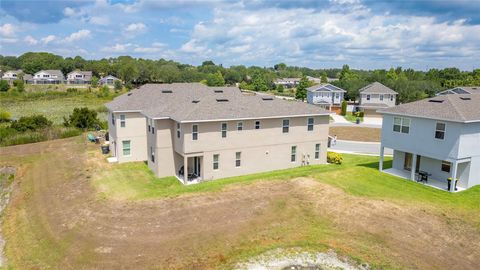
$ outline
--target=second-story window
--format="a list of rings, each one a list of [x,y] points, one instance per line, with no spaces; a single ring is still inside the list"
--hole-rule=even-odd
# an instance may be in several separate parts
[[[366,98],[369,102],[370,99],[370,95],[367,95]]]
[[[284,119],[282,125],[282,132],[284,133],[288,133],[289,131],[289,121],[288,119]]]
[[[443,140],[445,138],[446,124],[441,122],[437,122],[436,124],[435,137],[437,139]]]
[[[314,127],[314,119],[315,118],[311,117],[307,119],[307,130],[309,131],[313,131]]]
[[[410,123],[410,119],[408,118],[398,117],[394,117],[393,131],[395,132],[399,132],[407,134],[409,133]]]
[[[238,122],[237,125],[237,131],[242,131],[243,129],[243,122]]]
[[[393,101],[394,97],[394,95],[390,95],[390,101]]]
[[[227,136],[227,123],[222,123],[221,126],[221,134],[222,138],[226,138]]]
[[[120,115],[120,125],[121,127],[125,127],[126,125],[126,120],[125,115]]]
[[[260,121],[256,120],[258,121],[255,121],[255,129],[260,129],[261,127]]]
[[[198,140],[198,126],[199,125],[196,124],[192,125],[192,140]]]
[[[181,133],[180,124],[181,123],[177,123],[176,125],[177,129],[176,127],[177,138],[180,138]]]
[[[380,101],[383,101],[384,99],[384,95],[381,94],[379,97]]]

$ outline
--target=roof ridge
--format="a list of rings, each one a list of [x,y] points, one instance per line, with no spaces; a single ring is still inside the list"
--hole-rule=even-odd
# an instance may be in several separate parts
[[[452,97],[453,98],[457,97],[457,95],[447,95],[447,98],[450,103],[455,110],[460,116],[463,121],[466,121],[467,119],[464,115],[462,111],[457,108],[456,103],[452,101]]]

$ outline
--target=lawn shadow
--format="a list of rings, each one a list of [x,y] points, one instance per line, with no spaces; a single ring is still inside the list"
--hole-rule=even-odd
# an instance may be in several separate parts
[[[373,162],[369,163],[364,163],[356,165],[357,166],[365,167],[369,168],[376,169],[378,170],[379,166],[379,162]],[[384,161],[383,165],[383,169],[387,169],[392,168],[392,164],[393,160],[387,160],[389,161]]]

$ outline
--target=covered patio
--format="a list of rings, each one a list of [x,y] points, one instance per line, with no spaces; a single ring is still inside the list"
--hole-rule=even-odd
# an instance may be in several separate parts
[[[414,181],[421,184],[438,189],[446,191],[450,191],[448,189],[448,184],[446,180],[439,180],[431,178],[430,179],[429,177],[427,181],[421,181],[420,174],[419,176],[417,172],[415,175],[415,179],[411,181]],[[411,175],[412,174],[408,171],[392,168],[388,169],[386,169],[382,171],[386,173],[395,176],[407,179],[410,179]],[[457,189],[452,192],[459,192],[465,190],[465,188],[458,186],[457,185]]]
[[[182,184],[187,185],[199,183],[201,182],[203,178],[202,170],[203,156],[183,156],[183,162],[180,166],[176,174],[177,179],[181,181]]]

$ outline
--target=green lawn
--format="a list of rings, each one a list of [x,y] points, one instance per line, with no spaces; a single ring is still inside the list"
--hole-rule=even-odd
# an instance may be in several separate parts
[[[311,177],[321,182],[336,186],[351,194],[379,199],[384,199],[415,202],[422,202],[447,207],[471,209],[480,209],[480,186],[458,193],[453,194],[384,173],[378,171],[378,157],[371,156],[351,155],[343,154],[344,161],[342,165],[317,165],[228,178],[186,186],[182,185],[175,177],[156,178],[144,162],[118,164],[112,165],[111,169],[103,170],[93,183],[100,190],[102,195],[108,198],[132,200],[142,200],[176,196],[187,193],[217,191],[229,185],[236,184],[246,184],[256,181],[283,181],[298,177]],[[385,164],[386,168],[391,167],[391,159],[387,158]]]
[[[346,120],[354,123],[356,122],[357,117],[355,116],[351,113],[353,112],[346,112],[348,113],[344,116]],[[363,122],[363,117],[359,117],[358,118],[360,118],[360,122]]]
[[[112,99],[114,95],[113,93],[110,97],[97,97],[96,93],[82,92],[75,93],[59,92],[52,92],[18,93],[0,93],[0,106],[1,108],[10,112],[13,119],[18,119],[19,117],[37,114],[42,114],[55,123],[53,124],[63,124],[63,117],[70,115],[75,107],[87,107],[98,111],[100,120],[106,120],[107,115],[103,105]]]

